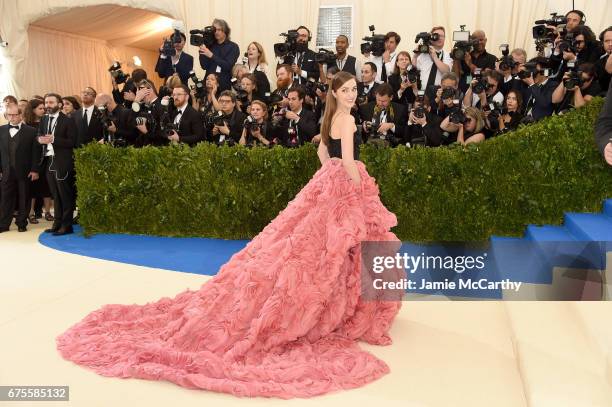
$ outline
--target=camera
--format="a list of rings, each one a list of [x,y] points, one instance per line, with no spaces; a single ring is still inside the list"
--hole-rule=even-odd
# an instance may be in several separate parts
[[[335,63],[336,57],[335,53],[329,50],[322,48],[315,54],[315,61],[320,64],[325,64],[330,65],[334,63]]]
[[[474,78],[478,81],[472,85],[472,90],[474,94],[479,94],[483,92],[484,92],[490,88],[490,85],[486,79],[482,77],[482,75],[480,69],[476,69],[474,74]]]
[[[222,111],[217,111],[217,112],[213,114],[207,115],[206,120],[206,127],[221,126],[225,125],[226,121],[228,121],[229,117],[225,115]]]
[[[451,109],[449,117],[449,121],[452,123],[457,124],[463,124],[467,122],[467,118],[460,105],[458,99],[453,100],[453,106]]]
[[[425,117],[426,111],[424,105],[423,107],[424,101],[424,96],[425,92],[421,90],[419,90],[416,99],[415,108],[413,109],[414,115],[415,117],[420,119],[421,118]]]
[[[162,107],[163,111],[161,115],[160,122],[160,127],[163,137],[169,137],[174,130],[178,133],[178,129],[177,125],[175,125],[170,116],[170,112],[174,107],[174,102],[173,98],[169,97],[162,98],[160,103]]]
[[[505,71],[511,70],[515,68],[518,64],[514,60],[509,54],[510,53],[508,44],[500,44],[499,48],[503,56],[498,60],[500,70]]]
[[[282,63],[290,65],[294,63],[296,52],[302,52],[306,50],[306,45],[297,42],[299,35],[297,30],[288,30],[287,33],[282,33],[279,35],[285,37],[285,42],[281,43],[274,43],[274,52],[276,57],[282,59]]]
[[[567,18],[564,16],[560,16],[556,14],[558,13],[551,13],[551,18],[544,20],[539,20],[535,21],[535,24],[542,25],[558,26],[567,24]]]
[[[441,97],[441,100],[454,99],[456,95],[456,92],[454,88],[450,87],[447,87],[442,89]]]
[[[190,88],[195,91],[195,98],[198,99],[202,100],[203,99],[207,96],[207,92],[204,80],[200,80],[197,76],[193,70],[189,72],[189,79],[195,84]]]
[[[567,64],[569,77],[563,79],[564,87],[568,90],[573,90],[573,88],[577,86],[580,87],[584,84],[581,74],[576,70],[575,61],[569,61]]]
[[[524,79],[540,74],[545,76],[549,76],[549,72],[550,73],[548,68],[542,70],[538,70],[537,67],[537,63],[535,62],[528,62],[523,65],[525,69],[524,71],[520,71],[518,72],[518,76],[520,79]]]
[[[409,70],[407,72],[407,80],[411,83],[416,83],[419,81],[420,77],[420,71],[414,66]]]
[[[129,77],[129,74],[125,74],[121,69],[121,64],[117,61],[115,61],[108,70],[114,79],[117,84],[121,84],[126,82]]]
[[[559,46],[559,50],[561,53],[566,52],[570,52],[574,54],[577,54],[577,49],[573,33],[567,33],[564,37],[559,43],[558,46]]]
[[[248,104],[248,92],[242,89],[238,89],[236,92],[236,99],[241,102],[243,106],[244,105]]]
[[[375,26],[371,24],[368,28],[372,35],[361,38],[365,42],[360,45],[360,49],[362,54],[366,54],[370,53],[375,56],[379,57],[382,56],[385,50],[385,35],[379,34],[375,34]]]
[[[429,53],[429,48],[432,42],[439,41],[439,34],[437,33],[421,32],[416,35],[415,39],[415,43],[418,43],[417,48],[414,52],[419,53]]]
[[[198,47],[204,44],[208,48],[215,44],[215,39],[214,35],[217,29],[213,26],[207,26],[200,30],[196,29],[194,30],[190,30],[190,45]]]
[[[262,128],[262,124],[258,123],[256,119],[253,116],[249,115],[244,121],[244,128],[249,131],[251,131],[251,132]]]
[[[163,56],[167,57],[171,57],[176,55],[176,51],[174,47],[174,44],[171,39],[164,38],[163,45],[161,51],[160,51]]]
[[[466,54],[471,53],[474,49],[477,44],[478,46],[478,41],[471,39],[469,31],[465,31],[465,25],[460,25],[460,31],[453,31],[453,41],[455,41],[454,47],[451,51],[450,56],[455,60],[462,60]]]

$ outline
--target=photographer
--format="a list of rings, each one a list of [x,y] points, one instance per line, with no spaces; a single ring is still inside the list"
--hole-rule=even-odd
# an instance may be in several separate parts
[[[527,87],[523,81],[519,78],[517,76],[521,66],[525,64],[527,60],[527,55],[526,51],[520,48],[516,48],[510,52],[507,62],[502,59],[497,70],[503,74],[503,82],[499,87],[502,94],[507,95],[510,90],[515,89],[525,93]]]
[[[612,166],[612,86],[609,87],[606,95],[605,102],[595,126],[595,140],[601,154],[608,165]]]
[[[483,30],[475,30],[469,38],[474,42],[474,47],[472,52],[466,52],[462,61],[455,60],[453,64],[453,71],[460,77],[460,89],[465,92],[469,86],[467,79],[470,78],[479,70],[483,72],[488,69],[495,70],[497,59],[495,56],[486,51],[487,38]]]
[[[291,70],[293,77],[293,82],[300,84],[305,84],[309,78],[313,78],[318,79],[320,76],[319,67],[315,60],[315,52],[308,48],[308,44],[311,39],[311,34],[309,29],[304,26],[300,26],[297,30],[298,37],[297,37],[295,58],[293,63],[291,66]]]
[[[442,131],[440,127],[441,119],[436,115],[431,112],[431,107],[429,99],[426,95],[415,98],[414,108],[410,110],[406,134],[405,143],[408,147],[417,145],[434,147],[442,144]]]
[[[97,93],[92,87],[86,87],[81,93],[82,105],[80,109],[74,112],[71,116],[75,123],[78,132],[77,137],[77,148],[87,144],[93,141],[100,141],[103,137],[103,129],[100,120],[100,113],[94,103]]]
[[[206,71],[206,78],[213,73],[218,74],[219,91],[227,90],[231,88],[231,74],[232,68],[238,59],[240,52],[238,45],[230,40],[231,29],[225,20],[215,19],[212,25],[215,30],[214,35],[216,42],[209,48],[205,45],[200,45],[199,50],[200,56],[199,58],[201,67]]]
[[[358,90],[358,95],[356,103],[359,105],[365,103],[369,103],[375,100],[375,94],[377,89],[380,85],[375,80],[377,73],[377,68],[375,64],[371,62],[366,62],[362,67],[361,72],[362,82],[358,82],[357,86]]]
[[[292,87],[293,83],[291,73],[291,66],[284,64],[279,64],[276,69],[276,73],[277,79],[275,92],[274,90],[271,95],[281,99],[280,106],[284,107],[288,106],[287,94],[289,89]]]
[[[280,144],[286,147],[298,147],[302,145],[306,142],[311,142],[314,135],[318,134],[317,121],[313,112],[303,108],[305,93],[304,89],[298,85],[290,89],[288,93],[289,108],[282,119],[275,128],[275,136],[279,141]]]
[[[384,83],[379,85],[375,91],[375,101],[363,104],[359,108],[359,113],[362,123],[364,134],[364,141],[389,146],[395,146],[400,143],[405,139],[405,126],[408,116],[406,107],[398,103],[392,102],[393,90],[389,84]]]
[[[416,61],[416,68],[420,71],[421,79],[421,89],[425,90],[429,87],[440,84],[442,75],[451,71],[453,63],[449,53],[445,52],[443,49],[445,41],[445,30],[443,26],[433,27],[429,34],[433,37],[429,47],[429,53],[423,53],[415,52],[414,60]]]
[[[455,123],[451,120],[451,116],[444,119],[440,125],[440,127],[443,131],[456,134],[456,141],[463,145],[485,141],[485,136],[482,130],[484,127],[484,120],[482,112],[474,107],[468,107],[464,109],[464,118],[457,123]]]
[[[164,48],[164,42],[159,50],[160,52],[156,65],[155,70],[158,74],[160,78],[165,79],[176,73],[183,84],[187,84],[190,72],[193,70],[193,65],[194,61],[192,56],[182,51],[186,42],[186,37],[184,33],[177,34],[177,31],[171,38],[172,44],[174,51],[174,55],[168,55],[173,50]]]
[[[193,146],[204,139],[204,127],[199,113],[188,103],[189,95],[189,88],[185,85],[180,85],[173,89],[172,93],[175,109],[171,115],[174,128],[170,132],[165,135],[170,142],[178,143],[179,142],[188,144]]]
[[[358,82],[361,80],[361,63],[353,56],[347,54],[347,50],[349,46],[349,38],[345,35],[341,34],[336,39],[336,61],[332,64],[322,66],[321,78],[325,78],[327,73],[330,68],[335,67],[340,71],[348,72],[356,76]]]
[[[600,33],[599,39],[603,46],[603,53],[595,64],[595,68],[596,74],[599,79],[600,88],[605,92],[609,85],[612,74],[612,25]]]
[[[520,68],[519,74],[524,83],[529,86],[523,99],[527,100],[525,106],[526,111],[524,115],[532,117],[535,120],[539,120],[544,117],[552,115],[554,108],[552,100],[552,95],[558,83],[549,79],[550,72],[548,59],[543,57],[536,57],[531,60]]]
[[[434,112],[441,120],[447,117],[451,112],[454,106],[454,100],[463,101],[463,96],[459,90],[458,86],[459,80],[455,73],[449,72],[442,76],[440,87],[437,88],[433,98],[434,102],[434,106],[433,108]],[[432,100],[429,94],[426,92],[425,96],[430,100]]]
[[[409,53],[405,51],[402,51],[397,54],[395,66],[393,73],[388,79],[388,82],[394,90],[393,101],[408,106],[413,104],[417,93],[419,89],[419,83],[418,85],[419,76],[417,71],[412,69],[411,61]]]
[[[135,144],[139,147],[146,145],[164,145],[166,141],[162,138],[160,126],[160,119],[163,113],[163,107],[155,89],[155,85],[150,80],[146,79],[137,84],[137,90],[135,98],[132,104],[132,111],[130,123],[134,123],[138,132],[138,136]]]
[[[236,99],[232,91],[226,90],[219,95],[219,103],[221,107],[222,119],[216,119],[216,122],[213,122],[212,135],[211,140],[218,145],[226,144],[231,145],[239,143],[243,132],[243,123],[247,116],[241,112],[236,107]]]
[[[498,89],[499,85],[503,79],[500,73],[496,71],[487,71],[482,76],[482,78],[474,78],[464,96],[463,101],[463,107],[473,106],[480,109],[485,105],[492,103],[502,105],[504,100],[503,94]]]
[[[255,75],[251,74],[245,74],[240,81],[240,88],[236,95],[236,101],[238,109],[244,113],[249,113],[249,107],[253,100],[265,100],[260,94],[258,90],[258,86],[257,81]]]
[[[595,73],[594,65],[590,63],[584,63],[579,65],[576,73],[570,72],[565,73],[562,80],[553,92],[552,98],[552,102],[559,105],[556,112],[560,113],[572,108],[578,108],[583,106],[601,93],[601,89],[597,80]]]
[[[385,52],[380,56],[376,56],[372,54],[368,55],[364,55],[367,59],[368,62],[373,62],[376,66],[376,83],[382,83],[387,82],[389,76],[393,73],[397,54],[396,49],[402,38],[395,32],[391,31],[385,35],[384,40]]]
[[[523,99],[520,91],[516,90],[510,90],[506,96],[504,108],[502,109],[501,113],[497,119],[499,134],[509,131],[516,130],[523,119],[522,113],[521,115]]]
[[[267,120],[268,114],[266,104],[260,101],[254,101],[251,106],[251,114],[244,120],[244,128],[239,143],[242,145],[247,145],[251,147],[260,146],[272,147],[275,144],[272,136],[269,122]]]
[[[206,94],[204,98],[202,99],[195,97],[195,90],[192,90],[192,106],[195,110],[200,112],[201,116],[205,117],[215,113],[216,111],[220,110],[220,105],[216,96],[220,93],[219,86],[219,78],[217,74],[211,74],[206,76],[205,84]]]
[[[107,126],[106,130],[110,135],[112,140],[123,140],[128,145],[135,145],[138,136],[138,132],[134,125],[130,121],[130,111],[122,106],[117,104],[111,96],[107,94],[101,94],[96,97],[95,104],[100,112],[107,111],[108,115],[101,114],[102,125],[105,126],[105,118]]]
[[[596,63],[603,52],[601,45],[596,39],[594,34],[588,26],[582,25],[578,25],[572,32],[574,38],[564,39],[559,39],[555,40],[555,48],[550,60],[551,67],[556,71],[555,78],[562,78],[567,69],[568,63],[575,60],[576,66],[586,62]]]
[[[128,78],[120,92],[115,76],[111,75],[111,79],[113,88],[112,94],[114,99],[117,104],[122,104],[126,109],[131,109],[135,96],[136,92],[136,84],[147,78],[147,72],[143,69],[138,68],[133,70],[131,78]]]

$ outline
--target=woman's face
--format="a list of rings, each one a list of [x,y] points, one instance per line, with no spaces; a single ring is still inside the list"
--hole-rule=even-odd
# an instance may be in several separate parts
[[[241,88],[248,93],[252,93],[254,89],[254,85],[250,79],[248,78],[242,78],[241,83]]]
[[[44,104],[41,104],[33,110],[33,111],[36,117],[41,118],[44,116],[45,112]]]
[[[506,106],[509,112],[510,111],[516,111],[518,108],[518,101],[515,93],[513,92],[509,92],[506,99]]]
[[[254,119],[259,120],[263,118],[264,113],[262,107],[258,104],[252,104],[251,106],[251,110],[250,114],[252,115]]]
[[[63,105],[62,112],[67,115],[73,112],[74,111],[74,107],[70,101],[66,99],[63,99]]]
[[[252,59],[259,58],[260,53],[259,52],[259,51],[255,45],[256,44],[251,43],[248,47],[247,51],[248,55],[248,57]]]
[[[338,107],[343,107],[346,111],[346,109],[350,110],[355,103],[357,95],[357,85],[355,79],[351,79],[343,84],[340,88],[333,93],[336,99]]]
[[[467,116],[467,121],[465,124],[465,125],[464,129],[469,132],[473,132],[475,130],[476,126],[476,119],[470,116]]]
[[[218,82],[216,76],[211,74],[212,75],[207,76],[206,81],[206,87],[209,89],[211,89],[216,86],[218,87]]]
[[[410,63],[410,58],[405,55],[399,55],[397,58],[397,64],[401,71],[402,70],[408,69],[407,68]]]

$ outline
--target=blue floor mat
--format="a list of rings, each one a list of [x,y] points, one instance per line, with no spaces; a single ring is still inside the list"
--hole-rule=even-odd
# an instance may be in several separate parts
[[[75,234],[57,237],[43,232],[39,238],[39,242],[45,246],[61,251],[95,258],[143,266],[204,275],[215,275],[221,266],[227,262],[233,254],[244,248],[249,240],[229,240],[206,238],[189,238],[161,237],[138,235],[110,234],[98,234],[86,239],[82,234],[80,227],[75,226]]]

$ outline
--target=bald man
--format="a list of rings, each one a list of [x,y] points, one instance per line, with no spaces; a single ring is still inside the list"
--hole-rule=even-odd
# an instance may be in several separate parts
[[[133,145],[138,137],[138,132],[130,117],[132,111],[116,103],[111,95],[102,93],[95,98],[95,104],[104,117],[104,111],[108,111],[108,118],[106,131],[108,136],[118,144]],[[103,142],[109,141],[107,136]]]
[[[0,127],[0,188],[2,192],[0,203],[0,233],[8,231],[13,217],[13,212],[16,200],[18,201],[18,214],[16,221],[19,232],[25,232],[27,228],[27,217],[30,207],[30,190],[31,182],[39,179],[39,164],[42,153],[42,149],[36,138],[38,130],[23,123],[22,113],[17,104],[9,104],[6,109],[5,115],[9,122],[8,124]]]
[[[470,37],[472,41],[477,42],[474,47],[473,51],[470,53],[466,53],[464,59],[460,61],[454,61],[453,70],[460,78],[460,88],[464,93],[470,85],[468,79],[473,76],[477,69],[480,69],[482,73],[487,69],[495,70],[495,66],[497,61],[497,57],[491,54],[486,51],[487,38],[483,30],[475,30]]]

